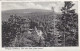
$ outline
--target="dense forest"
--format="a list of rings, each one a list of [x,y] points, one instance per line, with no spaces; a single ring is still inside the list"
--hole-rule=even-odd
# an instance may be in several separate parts
[[[65,3],[64,7],[62,7],[61,11],[63,12],[60,14],[53,12],[48,13],[44,15],[45,14],[40,14],[42,15],[38,14],[38,16],[35,12],[34,15],[32,12],[31,14],[27,16],[27,14],[25,17],[19,16],[16,15],[18,14],[10,15],[10,16],[8,20],[9,21],[2,21],[2,47],[48,47],[63,46],[78,46],[78,15],[79,14],[75,13],[75,9],[70,9],[76,4],[72,4],[74,3],[70,1],[65,1],[67,2],[63,2]]]

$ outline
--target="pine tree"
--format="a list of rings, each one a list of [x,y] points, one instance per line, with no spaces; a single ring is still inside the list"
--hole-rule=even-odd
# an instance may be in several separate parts
[[[62,33],[64,38],[63,42],[64,46],[75,46],[79,43],[76,42],[78,42],[78,38],[75,37],[78,37],[78,23],[77,19],[78,21],[78,16],[76,12],[75,14],[75,9],[70,9],[75,5],[70,1],[66,1],[64,7],[62,7],[61,12],[62,10],[62,15],[60,19],[60,21],[57,25],[57,29],[58,28],[60,32],[64,32]]]

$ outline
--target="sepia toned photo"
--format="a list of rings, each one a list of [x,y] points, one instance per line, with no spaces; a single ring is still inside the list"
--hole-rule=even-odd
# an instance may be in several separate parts
[[[79,46],[78,31],[78,2],[76,1],[54,1],[52,2],[2,2],[2,9],[1,11],[2,15],[1,19],[2,17],[2,47],[75,47]]]

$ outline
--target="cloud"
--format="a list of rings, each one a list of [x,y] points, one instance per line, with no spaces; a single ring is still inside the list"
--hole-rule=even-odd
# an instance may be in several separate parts
[[[49,9],[49,8],[44,6],[44,8],[42,5],[31,3],[2,3],[2,9],[3,11],[7,10],[18,9],[26,9],[30,8],[35,9]]]

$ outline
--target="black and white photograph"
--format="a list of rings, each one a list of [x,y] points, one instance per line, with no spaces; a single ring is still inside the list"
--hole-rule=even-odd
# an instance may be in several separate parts
[[[1,16],[2,22],[2,47],[77,47],[79,46],[79,42],[78,27],[78,2],[76,1],[55,1],[51,2],[3,2],[0,4],[2,4],[1,8],[1,12],[2,18]]]

